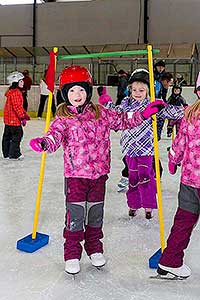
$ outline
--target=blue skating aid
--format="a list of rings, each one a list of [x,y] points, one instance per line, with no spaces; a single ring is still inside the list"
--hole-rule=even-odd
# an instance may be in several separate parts
[[[149,268],[153,269],[157,269],[158,267],[158,263],[162,253],[160,248],[159,250],[152,255],[149,260]]]
[[[49,238],[49,236],[45,234],[39,233],[37,231],[36,236],[36,238],[34,239],[32,239],[32,234],[29,235],[17,241],[17,249],[26,252],[31,253],[39,249],[48,244]]]

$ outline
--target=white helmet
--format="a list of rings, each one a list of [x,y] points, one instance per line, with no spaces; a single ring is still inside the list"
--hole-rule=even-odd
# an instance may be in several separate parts
[[[7,78],[8,83],[11,85],[13,85],[11,84],[15,82],[17,83],[24,78],[24,76],[21,72],[15,71],[11,73]]]

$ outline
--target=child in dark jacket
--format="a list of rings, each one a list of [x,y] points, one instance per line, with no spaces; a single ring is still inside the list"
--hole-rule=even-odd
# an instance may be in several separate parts
[[[24,77],[22,73],[15,71],[10,74],[7,78],[8,82],[11,85],[5,95],[7,99],[4,108],[4,121],[5,125],[2,142],[2,150],[4,159],[22,160],[24,157],[21,152],[20,148],[20,144],[23,136],[23,131],[22,126],[26,126],[26,121],[30,119],[23,107],[23,99],[21,90],[23,87],[24,82],[23,79]]]
[[[175,84],[172,89],[172,93],[167,101],[168,104],[175,106],[187,107],[186,100],[182,97],[181,92],[182,94],[182,88],[180,85],[176,84]],[[170,137],[171,137],[173,130],[174,125],[176,128],[176,134],[177,134],[180,127],[181,120],[170,120],[168,121],[167,130],[167,136]]]

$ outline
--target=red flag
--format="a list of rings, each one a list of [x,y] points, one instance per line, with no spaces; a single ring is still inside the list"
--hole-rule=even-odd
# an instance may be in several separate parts
[[[55,53],[52,51],[50,51],[50,59],[47,71],[45,78],[47,85],[48,89],[53,93],[54,91],[55,75],[55,67],[57,52]]]

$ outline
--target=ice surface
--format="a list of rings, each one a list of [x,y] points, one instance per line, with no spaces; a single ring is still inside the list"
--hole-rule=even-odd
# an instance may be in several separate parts
[[[73,281],[69,275],[64,273],[63,250],[63,241],[62,234],[65,210],[63,191],[63,161],[61,148],[55,153],[47,156],[38,231],[50,235],[50,244],[31,254],[16,250],[16,241],[30,233],[32,229],[39,174],[40,162],[41,155],[33,152],[29,149],[28,142],[33,137],[42,135],[45,121],[31,120],[24,130],[24,139],[21,147],[25,156],[24,161],[8,161],[1,159],[0,188],[0,214],[1,226],[0,239],[1,243],[0,254],[1,259],[0,268],[0,300],[81,300],[107,300],[196,300],[200,298],[200,267],[199,258],[200,252],[199,225],[195,228],[189,248],[186,252],[185,261],[192,269],[192,276],[185,281],[177,282],[162,281],[149,279],[149,275],[154,275],[155,271],[148,268],[148,261],[151,255],[157,251],[160,247],[159,228],[157,211],[154,212],[154,218],[147,224],[142,209],[136,218],[129,220],[125,194],[117,193],[117,185],[122,167],[119,141],[120,133],[112,132],[112,167],[107,186],[104,227],[104,242],[107,264],[100,272],[93,267],[84,252],[81,262],[81,272]],[[167,238],[177,204],[177,196],[180,171],[174,176],[169,175],[167,169],[167,148],[170,144],[170,139],[165,138],[165,133],[160,144],[160,154],[164,169],[162,181],[164,215],[165,223],[165,234]],[[1,118],[1,133],[3,130],[3,123]]]

